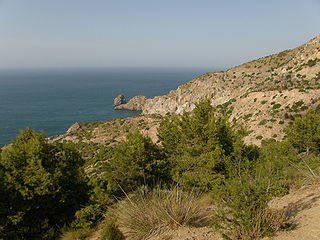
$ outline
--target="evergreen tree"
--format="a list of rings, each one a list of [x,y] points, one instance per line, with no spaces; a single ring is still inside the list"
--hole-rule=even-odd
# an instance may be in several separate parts
[[[74,213],[86,200],[86,186],[82,169],[83,160],[78,153],[71,149],[67,148],[61,144],[49,144],[44,134],[39,134],[30,129],[26,129],[8,146],[4,148],[1,153],[0,166],[0,174],[1,182],[0,190],[2,199],[0,207],[0,224],[2,228],[0,232],[0,238],[9,239],[51,239],[55,237],[60,228],[71,221]]]
[[[300,118],[295,119],[293,123],[287,130],[287,136],[289,141],[300,153],[304,152],[308,154],[311,153],[316,153],[316,154],[320,152],[320,114],[313,111],[311,111],[304,116]]]
[[[154,185],[160,182],[165,182],[169,181],[169,166],[163,155],[157,146],[153,144],[150,138],[143,136],[140,132],[135,132],[128,135],[128,140],[113,149],[109,158],[106,162],[104,174],[108,182],[108,188],[113,194],[122,195],[122,190],[131,191],[142,185]]]
[[[226,166],[235,158],[238,153],[241,154],[242,144],[239,136],[236,132],[230,125],[225,116],[216,117],[215,110],[211,105],[210,100],[206,99],[199,102],[191,114],[185,113],[181,116],[169,116],[161,123],[157,133],[162,147],[173,166],[172,174],[175,181],[186,186],[197,187],[203,190],[209,190],[213,186],[222,182],[227,173]]]

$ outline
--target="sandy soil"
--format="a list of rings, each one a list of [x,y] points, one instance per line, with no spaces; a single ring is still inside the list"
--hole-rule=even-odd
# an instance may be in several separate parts
[[[316,186],[307,186],[291,193],[281,198],[276,198],[270,202],[270,207],[276,209],[285,209],[286,215],[290,217],[296,226],[294,230],[279,232],[275,237],[269,238],[265,238],[265,240],[320,240],[320,183]],[[218,234],[213,232],[213,230],[208,227],[196,228],[190,228],[184,227],[165,234],[156,238],[152,238],[152,240],[218,240],[222,239]]]
[[[270,239],[279,240],[319,240],[320,238],[320,185],[312,186],[306,187],[283,197],[272,201],[270,206],[279,209],[285,209],[287,215],[291,217],[296,225],[297,224],[296,228],[292,231],[280,232],[276,236]]]

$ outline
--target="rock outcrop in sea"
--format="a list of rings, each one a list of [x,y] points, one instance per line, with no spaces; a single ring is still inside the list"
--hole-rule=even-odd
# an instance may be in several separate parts
[[[121,94],[119,95],[115,98],[114,99],[113,103],[115,108],[116,107],[118,106],[126,103],[126,99],[125,99],[124,95]]]
[[[131,99],[130,100],[128,103],[122,104],[115,106],[115,109],[119,110],[124,109],[129,110],[133,110],[142,111],[144,109],[146,102],[147,98],[145,96],[139,95],[140,96],[136,96]]]

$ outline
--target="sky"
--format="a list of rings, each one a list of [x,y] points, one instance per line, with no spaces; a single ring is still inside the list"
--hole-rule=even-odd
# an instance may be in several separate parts
[[[23,68],[106,67],[163,67],[228,68],[254,59],[299,46],[320,33],[320,0],[160,0],[0,0],[0,69]]]

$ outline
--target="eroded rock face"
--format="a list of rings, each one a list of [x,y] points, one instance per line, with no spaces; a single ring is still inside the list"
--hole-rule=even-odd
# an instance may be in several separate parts
[[[114,99],[113,103],[116,108],[118,106],[126,103],[126,99],[125,99],[124,95],[121,94],[119,95],[115,98]]]
[[[128,103],[115,106],[115,109],[120,110],[120,109],[133,110],[142,111],[144,109],[147,99],[145,96],[139,95],[140,96],[136,96],[131,99],[130,100]]]
[[[143,115],[157,114],[165,116],[167,113],[179,114],[192,111],[195,107],[195,103],[204,98],[210,98],[213,106],[217,106],[226,103],[232,99],[240,99],[253,92],[262,92],[274,90],[282,91],[295,89],[303,87],[307,89],[318,89],[320,81],[320,35],[302,46],[275,54],[249,62],[230,69],[224,72],[213,72],[207,73],[184,84],[166,95],[161,96],[157,96],[151,99],[147,99],[144,104],[139,104],[139,110],[141,110]],[[130,109],[121,105],[120,109]]]
[[[67,130],[67,134],[76,132],[77,131],[81,129],[81,123],[77,122],[75,123]]]

